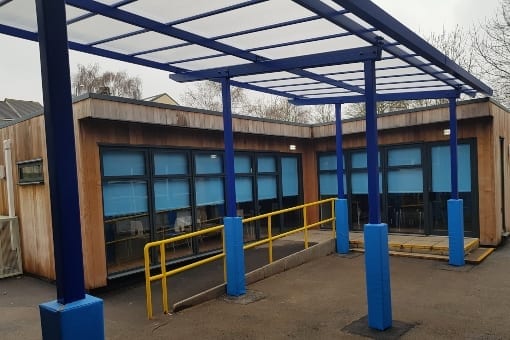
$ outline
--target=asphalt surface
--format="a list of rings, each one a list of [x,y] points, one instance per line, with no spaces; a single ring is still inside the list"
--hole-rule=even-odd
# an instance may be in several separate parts
[[[219,298],[171,315],[161,315],[155,302],[154,320],[147,320],[145,314],[145,294],[143,282],[98,294],[104,299],[106,339],[362,339],[367,337],[350,333],[348,326],[367,315],[365,286],[364,255],[355,253],[345,257],[334,255],[326,256],[250,285],[248,290],[264,298],[249,304],[233,303],[230,299]],[[403,323],[411,328],[400,339],[510,339],[510,245],[498,248],[487,260],[477,266],[451,267],[442,262],[396,257],[390,257],[393,318],[396,325]],[[38,304],[55,298],[55,286],[35,278],[23,277],[0,280],[0,339],[41,339]],[[169,284],[170,300],[184,296],[190,280],[213,283],[207,277],[212,271],[189,273],[189,278],[176,278]],[[372,332],[369,337],[380,339],[400,338],[388,332]]]

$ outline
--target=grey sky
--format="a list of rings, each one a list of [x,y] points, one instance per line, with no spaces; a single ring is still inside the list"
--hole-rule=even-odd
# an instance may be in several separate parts
[[[431,32],[441,32],[443,28],[450,30],[458,25],[464,28],[468,28],[495,14],[499,6],[499,0],[373,0],[377,4],[410,28],[424,37]],[[7,98],[42,101],[38,45],[36,43],[14,38],[0,34],[0,80],[0,99]],[[140,77],[143,82],[143,96],[147,97],[156,94],[166,92],[178,100],[187,85],[178,84],[168,79],[168,73],[140,66],[125,63],[72,51],[70,51],[71,72],[75,72],[77,63],[86,64],[98,63],[102,70],[125,70],[131,75]]]

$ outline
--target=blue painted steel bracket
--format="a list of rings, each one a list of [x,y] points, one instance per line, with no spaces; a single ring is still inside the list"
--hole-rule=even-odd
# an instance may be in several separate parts
[[[447,201],[448,224],[449,250],[449,264],[455,266],[462,266],[465,264],[464,255],[464,228],[463,205],[463,199],[451,199]]]
[[[370,327],[381,331],[392,327],[391,285],[390,282],[389,256],[388,249],[388,233],[386,224],[365,224],[364,230],[366,286],[368,309],[368,322]]]
[[[232,296],[239,296],[246,293],[245,272],[245,268],[243,242],[243,226],[241,217],[225,217],[224,220],[225,240],[226,262],[227,290],[227,295]]]
[[[262,61],[255,63],[250,63],[225,67],[221,67],[170,75],[170,78],[179,82],[185,82],[226,77],[234,77],[290,70],[302,68],[309,68],[360,62],[368,60],[375,60],[380,59],[381,51],[379,47],[370,46],[366,47],[356,48],[292,57],[273,60]]]
[[[103,300],[89,295],[85,295],[84,299],[80,300],[64,305],[61,304],[56,301],[47,302],[40,305],[40,312],[42,335],[43,340],[104,340],[104,334]]]
[[[350,249],[349,242],[349,235],[348,212],[348,203],[347,199],[337,199],[335,202],[336,232],[336,249],[337,253],[341,254],[345,254],[349,253]]]

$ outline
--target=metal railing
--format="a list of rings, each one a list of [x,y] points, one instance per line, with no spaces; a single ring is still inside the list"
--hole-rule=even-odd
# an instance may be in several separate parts
[[[169,313],[167,279],[168,277],[211,262],[223,258],[224,262],[224,283],[226,279],[225,248],[224,227],[222,225],[212,227],[162,240],[147,243],[144,248],[145,277],[146,287],[146,299],[147,315],[150,320],[153,315],[151,282],[161,280],[163,313]],[[309,246],[308,230],[330,222],[332,223],[333,238],[335,234],[335,208],[334,203],[337,198],[330,198],[268,213],[248,218],[242,220],[243,224],[257,221],[267,219],[267,237],[263,239],[247,243],[242,249],[247,250],[268,243],[269,263],[273,263],[273,241],[300,232],[304,232],[304,246],[306,250]],[[221,253],[216,254],[172,270],[167,270],[166,251],[166,245],[190,238],[204,235],[215,232],[221,232],[222,244]],[[302,210],[302,216],[303,226],[294,229],[277,235],[272,235],[272,217],[278,215],[298,210]],[[309,207],[322,205],[323,204],[331,204],[331,217],[323,219],[319,219],[319,221],[309,224],[307,210]],[[159,273],[151,276],[150,253],[150,248],[159,248]]]

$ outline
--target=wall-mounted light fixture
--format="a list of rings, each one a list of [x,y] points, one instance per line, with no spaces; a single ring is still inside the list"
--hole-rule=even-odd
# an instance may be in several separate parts
[[[289,150],[293,151],[296,150],[296,145],[292,144],[290,145],[289,146]]]
[[[443,135],[448,136],[450,135],[450,129],[444,129],[443,131]]]

